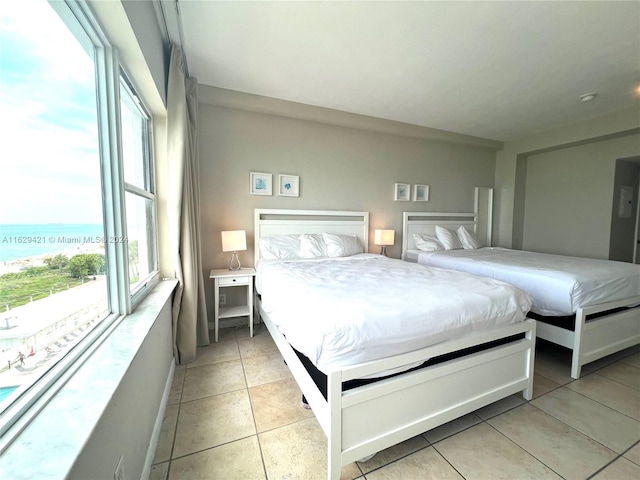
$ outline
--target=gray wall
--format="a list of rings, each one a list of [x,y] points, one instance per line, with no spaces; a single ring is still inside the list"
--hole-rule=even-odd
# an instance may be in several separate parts
[[[151,1],[125,0],[122,4],[146,61],[149,70],[164,105],[166,106],[166,93],[169,52],[164,49],[161,32],[153,5]]]
[[[162,420],[161,403],[169,375],[173,356],[172,344],[171,295],[170,295],[138,350],[114,394],[69,474],[67,479],[112,479],[120,456],[124,454],[124,478],[131,479],[143,478],[143,471],[150,466],[145,464],[148,454],[154,428],[158,419]],[[144,311],[137,314],[133,313],[132,317],[145,315]],[[117,340],[124,341],[123,337]]]
[[[496,154],[495,200],[494,215],[494,244],[503,247],[521,248],[524,243],[523,234],[526,197],[527,191],[522,192],[523,185],[528,188],[529,184],[526,180],[527,157],[555,151],[561,156],[561,152],[566,149],[588,144],[595,144],[628,135],[635,135],[635,145],[631,145],[632,151],[627,153],[618,152],[604,153],[609,162],[622,157],[640,155],[640,141],[637,136],[640,131],[640,117],[636,106],[627,109],[587,120],[570,126],[551,130],[513,142],[507,142]],[[593,250],[598,252],[599,257],[606,256],[607,247],[603,245],[593,245]],[[571,214],[580,216],[584,214],[581,210]],[[569,178],[565,181],[576,183]]]
[[[524,204],[523,249],[529,250],[605,259],[609,258],[610,248],[611,215],[614,189],[614,179],[617,159],[632,155],[640,146],[640,135],[629,135],[621,138],[605,139],[600,141],[528,156],[526,163],[526,187]]]
[[[609,259],[628,262],[633,262],[636,221],[638,201],[638,193],[640,174],[640,164],[636,163],[640,158],[637,158],[635,162],[619,159],[616,163],[614,183],[613,188],[612,214]],[[633,195],[628,218],[620,215],[619,209],[621,186],[631,186],[633,189]]]
[[[253,265],[253,225],[255,208],[363,210],[370,212],[370,228],[391,228],[396,230],[395,245],[388,249],[389,255],[399,259],[401,251],[402,211],[434,211],[471,212],[474,205],[474,186],[493,186],[495,158],[495,150],[474,146],[384,133],[200,103],[198,141],[199,146],[203,261],[203,270],[207,278],[210,268],[224,268],[228,263],[228,254],[221,252],[221,230],[246,229],[248,236],[248,251],[239,255],[244,265]],[[430,202],[396,202],[393,198],[395,182],[430,185]],[[274,196],[249,195],[249,174],[253,171],[274,174]],[[300,197],[277,197],[277,174],[299,175],[300,179]],[[208,297],[209,310],[212,316],[213,300]],[[370,243],[369,250],[377,253],[379,248]],[[212,298],[212,287],[207,289],[207,296]]]

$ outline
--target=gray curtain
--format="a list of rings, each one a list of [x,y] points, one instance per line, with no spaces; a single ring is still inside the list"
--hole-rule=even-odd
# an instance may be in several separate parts
[[[171,253],[176,278],[180,281],[174,297],[173,308],[173,328],[174,356],[178,364],[186,364],[196,359],[197,346],[209,345],[208,324],[201,255],[199,193],[199,165],[197,143],[197,81],[192,78],[186,78],[184,56],[180,48],[173,47],[170,62],[167,96],[167,157],[169,173],[168,214]]]

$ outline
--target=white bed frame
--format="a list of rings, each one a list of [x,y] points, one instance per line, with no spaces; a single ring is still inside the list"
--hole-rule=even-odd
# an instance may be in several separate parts
[[[296,381],[308,401],[328,440],[328,479],[339,480],[342,466],[389,447],[515,393],[522,392],[525,399],[531,399],[533,390],[533,372],[535,345],[535,322],[531,320],[403,354],[327,372],[327,401],[315,384],[293,349],[257,301],[260,314]],[[368,212],[269,210],[256,209],[255,214],[256,264],[259,256],[258,241],[263,236],[292,233],[319,233],[356,234],[366,248],[368,240]],[[518,334],[524,334],[523,338],[512,342],[349,390],[342,391],[343,382],[387,371],[394,368],[423,361],[433,357]]]
[[[575,330],[571,331],[542,321],[537,321],[537,337],[565,347],[572,350],[571,377],[575,379],[579,378],[584,365],[609,355],[640,343],[640,296],[617,301],[581,307],[576,310]],[[415,261],[407,256],[407,251],[416,249],[413,233],[419,233],[435,235],[435,226],[440,225],[453,230],[464,224],[470,231],[475,231],[475,217],[473,213],[403,212],[403,238],[402,259],[409,261]],[[617,308],[638,306],[639,307],[587,320],[587,315],[609,311]]]

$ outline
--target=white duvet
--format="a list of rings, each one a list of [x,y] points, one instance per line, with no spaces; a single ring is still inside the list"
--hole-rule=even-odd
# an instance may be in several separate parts
[[[305,355],[324,373],[334,368],[377,359],[414,350],[482,330],[522,321],[531,307],[530,296],[517,288],[499,281],[479,278],[465,273],[422,266],[373,254],[363,254],[347,257],[307,260],[261,260],[257,267],[256,287],[260,294],[263,308],[292,346]]]
[[[474,250],[454,250],[443,252],[425,252],[418,254],[417,262],[425,265],[462,271],[507,282],[527,291],[532,297],[533,301],[532,311],[542,315],[554,316],[573,315],[578,307],[592,305],[630,298],[640,295],[640,266],[627,263],[539,253],[494,247],[487,247]]]

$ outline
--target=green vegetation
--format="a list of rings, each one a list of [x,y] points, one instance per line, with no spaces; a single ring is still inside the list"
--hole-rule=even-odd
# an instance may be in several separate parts
[[[44,259],[45,266],[39,267],[30,267],[20,272],[10,273],[0,276],[0,308],[4,309],[7,304],[12,308],[46,297],[53,293],[80,285],[86,276],[104,273],[105,260],[102,254],[79,254],[70,259],[63,255],[57,255],[53,258],[49,257]]]
[[[129,277],[130,285],[134,285],[138,282],[140,277],[138,269],[139,260],[138,247],[138,240],[134,240],[128,243],[129,270]]]
[[[95,275],[104,272],[105,262],[104,255],[98,254],[83,254],[75,256],[70,259],[66,267],[67,270],[73,277],[81,279],[89,275]]]
[[[137,267],[139,263],[138,252],[138,240],[134,240],[128,243],[128,252],[130,273],[130,277],[138,279],[139,275],[138,269]]]
[[[58,254],[53,257],[49,257],[49,256],[44,259],[44,263],[50,268],[55,269],[53,268],[58,268],[60,271],[67,265],[69,261],[68,257],[62,254]]]

